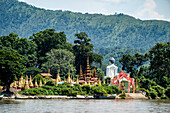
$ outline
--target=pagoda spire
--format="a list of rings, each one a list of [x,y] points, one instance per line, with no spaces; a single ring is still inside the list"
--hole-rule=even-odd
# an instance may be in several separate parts
[[[99,85],[101,85],[101,81],[99,76],[98,84],[99,82]]]
[[[96,67],[95,65],[95,68],[93,77],[96,78],[97,78]]]
[[[13,87],[17,89],[17,85],[15,80],[14,85]]]
[[[43,86],[42,85],[41,76],[40,78],[39,87]]]
[[[46,76],[44,79],[44,86],[46,83]]]
[[[33,88],[34,86],[32,82],[32,79],[30,74],[30,78],[29,83],[30,88]]]
[[[35,87],[38,87],[37,81],[37,77],[35,77]]]
[[[56,78],[56,86],[58,86],[58,75]]]
[[[57,73],[58,82],[61,82],[61,79],[59,74],[60,70],[58,65],[58,75]]]
[[[80,80],[84,80],[84,78],[82,72],[82,66],[80,65],[79,78]]]
[[[87,85],[87,82],[85,77],[85,85]]]
[[[21,83],[21,79],[20,77],[18,84],[18,88],[21,89],[22,88]]]
[[[69,84],[71,80],[70,77],[70,68],[68,72],[68,77],[67,81]]]
[[[65,75],[64,77],[64,82],[66,82]]]
[[[87,64],[85,72],[85,74],[84,74],[87,79],[90,80],[93,75],[91,72],[89,64],[89,55],[87,58]]]
[[[76,84],[79,84],[78,74],[77,77]]]
[[[103,79],[103,84],[105,84],[105,79]]]
[[[28,76],[26,74],[26,77],[24,89],[30,89],[28,81]]]

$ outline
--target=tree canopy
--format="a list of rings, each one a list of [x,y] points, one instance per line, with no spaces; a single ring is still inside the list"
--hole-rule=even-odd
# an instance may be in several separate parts
[[[25,68],[23,64],[24,60],[21,58],[23,58],[20,54],[13,52],[5,50],[0,50],[0,79],[3,83],[3,84],[7,86],[7,87],[9,91],[10,84],[14,81],[18,79],[23,73],[24,72],[24,68]]]

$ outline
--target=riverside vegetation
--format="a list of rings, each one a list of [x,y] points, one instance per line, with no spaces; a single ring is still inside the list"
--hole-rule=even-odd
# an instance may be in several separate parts
[[[75,81],[78,73],[79,73],[79,65],[82,64],[82,67],[85,68],[86,62],[86,57],[90,55],[90,64],[92,68],[94,64],[102,65],[102,56],[93,52],[93,44],[90,43],[91,39],[89,39],[87,33],[83,32],[76,34],[77,40],[74,41],[75,45],[70,44],[66,40],[66,35],[62,32],[58,33],[53,29],[47,29],[32,35],[28,41],[26,38],[19,38],[17,34],[11,33],[7,36],[1,36],[0,39],[0,65],[1,71],[0,75],[1,85],[7,86],[8,89],[11,83],[16,80],[22,75],[31,75],[42,78],[43,77],[37,73],[44,72],[48,72],[48,69],[50,69],[54,79],[56,77],[58,68],[60,68],[61,79],[63,80],[64,77],[67,78],[69,69],[71,70],[71,74]],[[129,54],[124,54],[119,61],[122,65],[122,69],[127,71],[133,77],[138,80],[137,84],[139,88],[136,90],[142,90],[146,92],[148,97],[155,98],[159,97],[164,98],[169,98],[170,82],[170,78],[169,76],[170,66],[168,65],[170,62],[169,54],[170,56],[170,43],[168,42],[166,43],[158,43],[148,52],[150,53],[142,54],[136,53],[133,57]],[[28,92],[31,92],[39,94],[43,94],[41,90],[46,92],[49,90],[42,90],[49,86],[44,86],[41,88],[37,88],[28,90]],[[86,92],[86,94],[93,94],[95,88],[103,89],[104,92],[108,93],[105,87],[99,86],[95,86],[88,89],[93,91]],[[83,94],[83,89],[79,92],[76,91],[74,86],[72,87],[65,85],[67,90],[71,88],[72,93]],[[105,73],[98,67],[97,72],[98,77],[102,80]],[[54,88],[58,88],[63,86],[52,86],[50,90],[55,94],[52,90]],[[57,92],[59,95],[62,92]],[[116,88],[108,86],[110,88]]]
[[[18,93],[25,95],[65,95],[70,96],[83,95],[87,96],[96,94],[97,93],[104,93],[105,97],[106,96],[109,94],[120,94],[122,91],[117,88],[118,87],[105,85],[102,86],[98,85],[94,86],[86,85],[81,86],[78,84],[74,84],[76,85],[72,86],[68,83],[59,84],[58,86],[55,86],[55,83],[53,81],[49,81],[48,83],[47,81],[47,84],[39,88],[34,88],[21,91]]]

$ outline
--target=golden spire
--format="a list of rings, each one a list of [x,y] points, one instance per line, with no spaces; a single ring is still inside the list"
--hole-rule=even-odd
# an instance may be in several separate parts
[[[99,76],[98,84],[99,82],[99,85],[101,85],[101,81]]]
[[[93,75],[91,72],[89,64],[89,55],[87,58],[87,64],[84,76],[87,78],[85,79],[91,79],[91,78]]]
[[[38,87],[37,81],[37,77],[35,77],[35,87]]]
[[[50,69],[48,69],[48,73],[50,74]]]
[[[14,86],[12,87],[17,88],[17,85],[15,80],[14,85]]]
[[[57,73],[56,82],[56,86],[58,86],[58,83],[59,79],[58,81],[59,77]],[[58,71],[58,73],[59,73],[59,72]]]
[[[70,79],[70,69],[68,72],[68,77],[67,81],[69,84],[71,80]]]
[[[105,79],[103,79],[103,84],[105,84]]]
[[[65,75],[64,77],[64,82],[66,82]]]
[[[32,82],[32,79],[30,74],[30,79],[29,84],[30,88],[33,88],[34,86]]]
[[[87,85],[87,82],[85,77],[85,85]]]
[[[26,74],[26,77],[24,89],[30,89],[28,81],[28,76]]]
[[[61,82],[61,79],[59,74],[60,70],[58,65],[58,75],[57,73],[58,82]]]
[[[88,85],[90,85],[90,79],[88,82]]]
[[[76,84],[79,84],[78,74],[77,77]]]
[[[20,77],[18,84],[18,88],[21,89],[22,88],[21,83],[21,79]]]
[[[96,67],[95,65],[95,68],[93,77],[96,78],[97,78]]]
[[[44,86],[46,83],[46,76],[44,79]]]
[[[82,72],[82,66],[80,65],[79,78],[80,80],[84,80],[84,78]]]
[[[42,85],[41,76],[40,78],[39,87],[43,86]]]

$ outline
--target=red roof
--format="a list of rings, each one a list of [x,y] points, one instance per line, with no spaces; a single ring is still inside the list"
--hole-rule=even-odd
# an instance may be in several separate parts
[[[45,77],[48,76],[53,76],[49,73],[41,73],[39,74]]]

